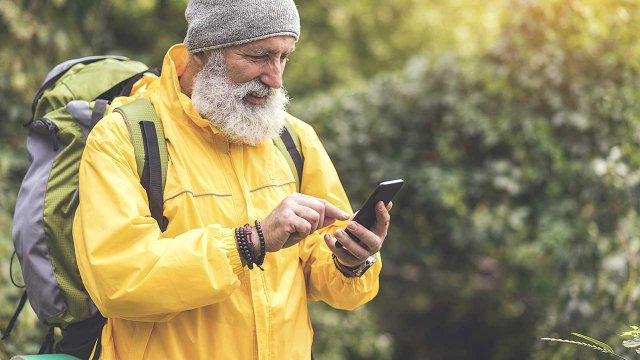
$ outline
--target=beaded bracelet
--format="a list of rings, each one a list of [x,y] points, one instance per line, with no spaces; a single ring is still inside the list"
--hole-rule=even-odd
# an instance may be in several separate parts
[[[240,250],[240,254],[245,260],[249,269],[253,269],[253,259],[246,241],[245,231],[244,228],[235,228],[235,236],[237,245]]]
[[[244,238],[241,233],[241,229],[240,228],[236,228],[235,231],[235,236],[237,247],[238,245],[239,252],[242,258],[245,259],[245,263],[246,262],[246,258],[243,247],[245,245],[243,244]]]
[[[255,249],[252,240],[252,229],[250,225],[245,223],[244,228],[244,229],[246,240],[247,245],[250,251],[251,257],[251,262],[253,262],[260,270],[264,271],[265,270],[261,267],[262,263],[262,262],[259,261],[260,257],[259,256],[257,260],[253,258],[253,254],[255,254]]]
[[[256,219],[255,223],[260,243],[260,254],[254,259],[255,249],[252,240],[252,236],[253,230],[249,224],[246,224],[242,227],[235,229],[235,238],[241,256],[245,261],[249,269],[253,269],[254,264],[263,271],[262,265],[265,259],[266,251],[265,239],[262,230],[260,222]]]
[[[256,231],[258,234],[260,242],[260,254],[257,260],[257,265],[262,265],[264,261],[266,253],[265,239],[261,228],[261,223],[257,220],[255,220],[255,225]]]

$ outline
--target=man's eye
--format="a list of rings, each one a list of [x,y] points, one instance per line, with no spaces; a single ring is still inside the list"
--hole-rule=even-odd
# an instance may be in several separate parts
[[[263,61],[268,60],[268,56],[266,55],[248,55],[248,58],[252,60],[253,61]]]
[[[290,61],[290,58],[287,56],[281,56],[280,61],[284,63]]]

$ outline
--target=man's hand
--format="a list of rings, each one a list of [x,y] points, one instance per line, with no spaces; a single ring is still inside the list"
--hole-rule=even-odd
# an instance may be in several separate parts
[[[354,267],[363,263],[369,256],[378,252],[381,248],[386,237],[390,221],[390,216],[389,212],[393,206],[390,201],[386,208],[382,202],[376,203],[376,221],[373,227],[369,230],[356,222],[352,221],[348,223],[347,227],[349,231],[359,238],[363,242],[359,242],[353,239],[344,231],[340,229],[335,231],[334,235],[343,246],[343,248],[336,248],[336,239],[329,234],[325,235],[324,239],[331,250],[342,264],[349,267]]]
[[[265,247],[267,252],[275,252],[294,245],[318,229],[325,227],[332,224],[337,220],[347,220],[350,215],[323,199],[317,198],[303,194],[297,193],[288,196],[262,221],[261,225],[265,240]]]

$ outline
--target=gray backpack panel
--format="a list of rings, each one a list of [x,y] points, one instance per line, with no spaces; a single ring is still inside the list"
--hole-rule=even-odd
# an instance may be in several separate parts
[[[18,195],[14,217],[13,236],[15,249],[21,261],[26,288],[30,298],[45,298],[49,301],[37,302],[31,302],[32,307],[40,319],[45,319],[54,314],[60,314],[66,312],[66,304],[62,296],[50,259],[48,246],[45,240],[44,217],[44,201],[49,177],[53,162],[61,150],[53,151],[52,147],[51,134],[44,123],[44,119],[40,119],[42,125],[31,126],[27,140],[27,148],[31,165],[26,174]]]

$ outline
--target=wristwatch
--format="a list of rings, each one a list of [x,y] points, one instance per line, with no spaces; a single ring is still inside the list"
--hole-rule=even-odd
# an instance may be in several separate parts
[[[377,256],[374,254],[370,256],[361,264],[355,267],[349,267],[341,263],[333,253],[333,260],[336,267],[341,273],[347,277],[359,277],[363,275],[377,260]]]

